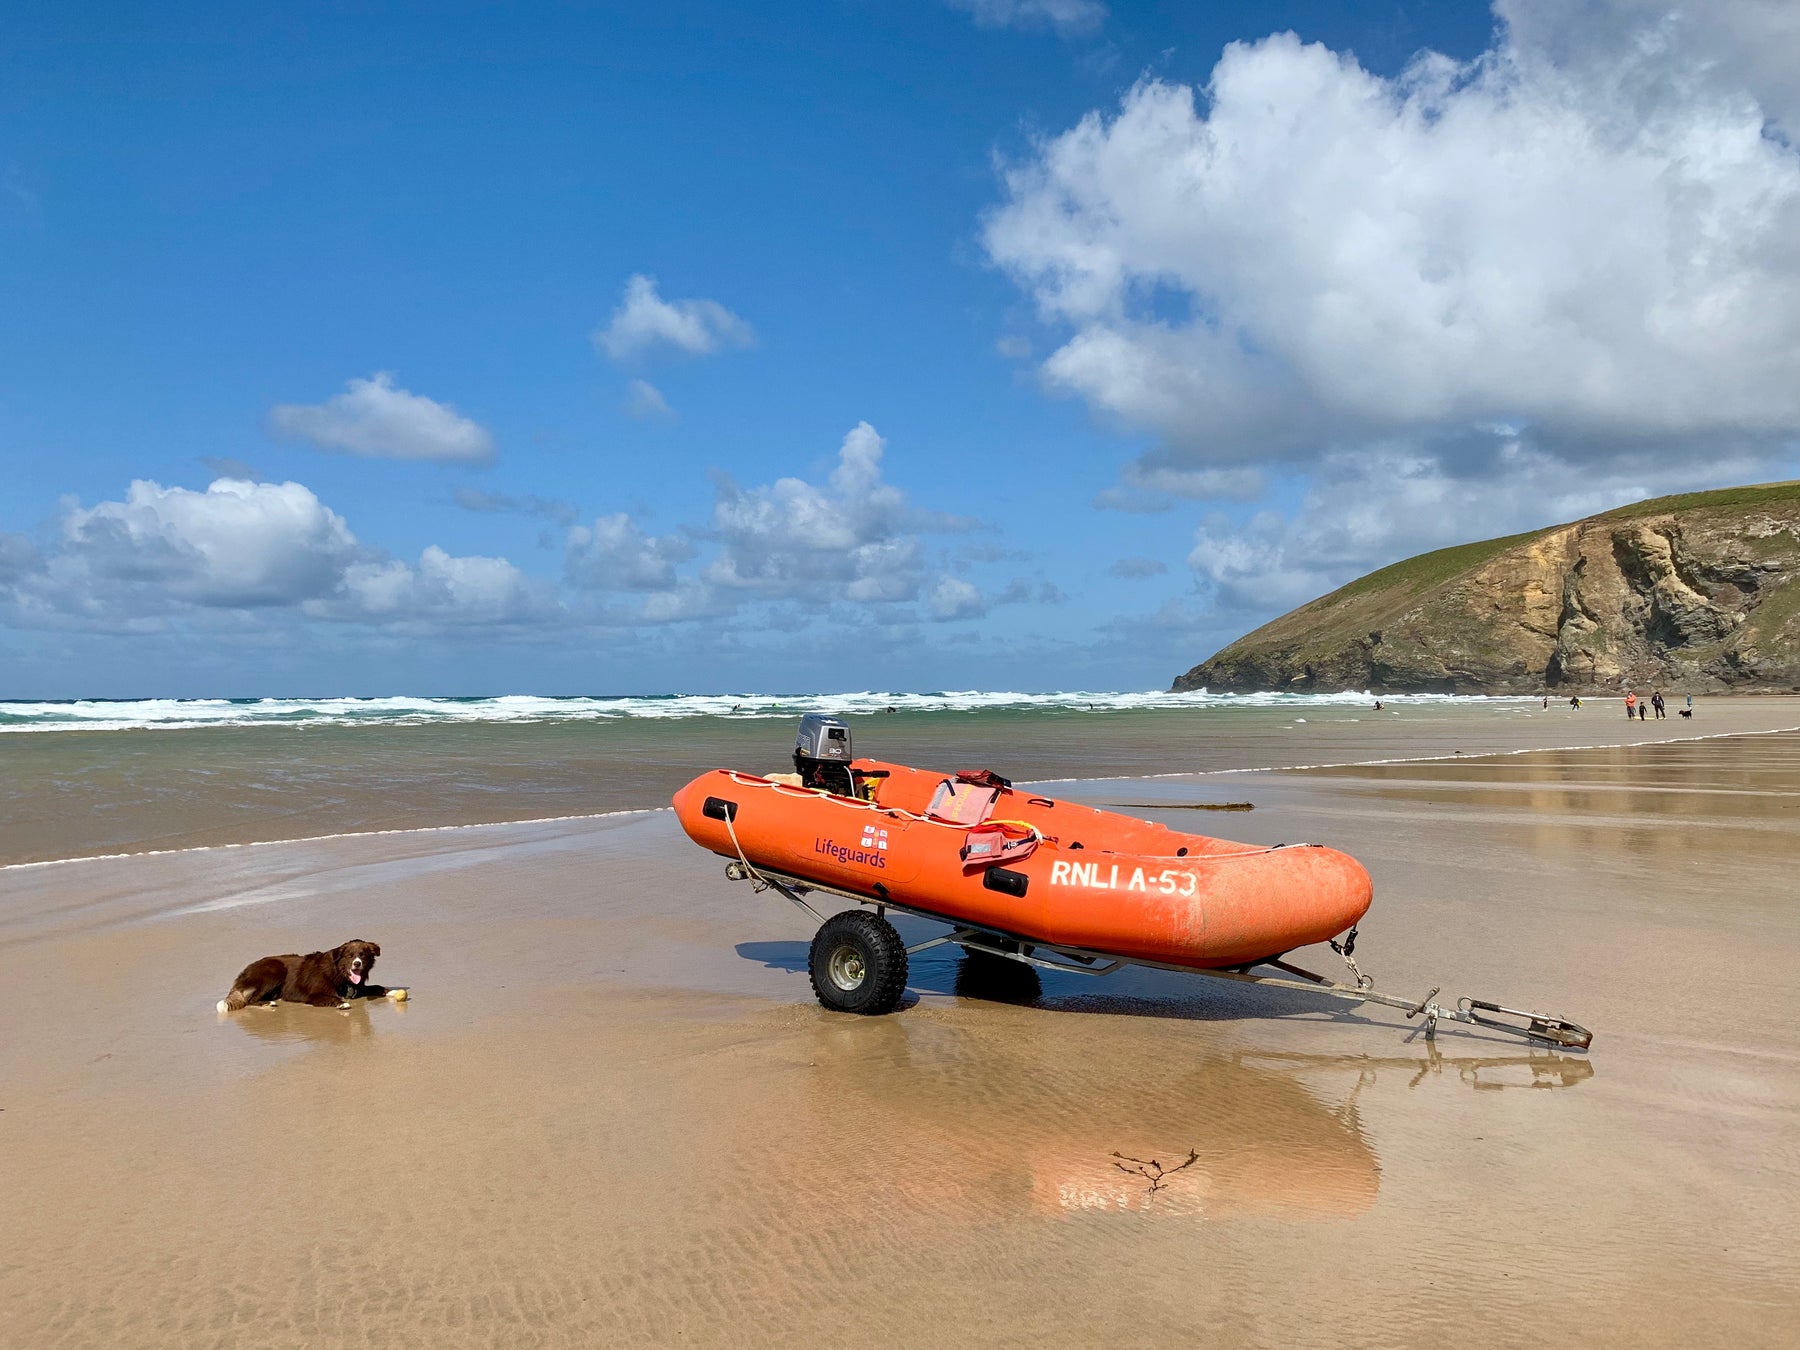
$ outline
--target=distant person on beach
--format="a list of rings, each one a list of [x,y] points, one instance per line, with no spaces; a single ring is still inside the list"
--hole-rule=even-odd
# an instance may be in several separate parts
[[[1569,700],[1569,706],[1573,709],[1579,709],[1581,705],[1579,697],[1572,695]]]
[[[1640,722],[1647,719],[1649,709],[1647,702],[1640,701],[1637,706],[1637,715]]]
[[[1652,697],[1651,702],[1657,720],[1665,720],[1665,701],[1660,691],[1654,691]]]
[[[1373,711],[1383,711],[1383,704],[1378,699],[1374,705]]]
[[[1686,705],[1690,710],[1693,706],[1693,696],[1690,691],[1686,696]]]
[[[1634,692],[1628,691],[1625,697],[1624,703],[1626,715],[1628,720],[1634,717],[1636,713],[1637,700]]]

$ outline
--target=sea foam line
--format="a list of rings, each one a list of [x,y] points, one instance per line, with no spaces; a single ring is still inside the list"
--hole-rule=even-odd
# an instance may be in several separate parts
[[[556,696],[508,695],[480,698],[431,697],[87,700],[41,701],[0,700],[0,735],[68,731],[158,731],[216,728],[400,726],[680,720],[695,718],[759,720],[789,718],[808,711],[854,716],[894,713],[1056,712],[1074,714],[1166,710],[1207,711],[1228,708],[1302,708],[1363,705],[1373,697],[1368,692],[1215,694],[1205,691],[1070,691],[1040,692],[964,690],[917,693],[863,691],[816,694],[742,694],[634,696]],[[1527,696],[1417,694],[1392,697],[1416,705],[1528,703]]]
[[[5,872],[120,859],[159,857],[193,853],[388,836],[448,832],[515,826],[573,822],[627,816],[654,814],[672,807],[626,809],[602,812],[513,820],[475,822],[447,825],[338,832],[318,835],[90,855],[82,855],[0,865],[0,872]]]

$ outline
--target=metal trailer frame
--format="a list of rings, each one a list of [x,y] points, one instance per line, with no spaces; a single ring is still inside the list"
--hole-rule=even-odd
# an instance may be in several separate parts
[[[1433,987],[1422,999],[1414,1000],[1379,992],[1353,959],[1356,929],[1329,944],[1346,963],[1356,983],[1343,984],[1275,957],[1233,968],[1213,969],[1185,966],[1112,953],[1051,944],[1024,935],[978,926],[881,896],[873,897],[754,866],[740,854],[740,860],[728,862],[725,873],[730,880],[753,880],[756,890],[774,889],[822,925],[828,918],[803,897],[814,891],[873,907],[880,918],[890,910],[950,927],[952,932],[904,948],[908,956],[948,944],[1052,971],[1100,977],[1133,965],[1266,987],[1318,994],[1357,1004],[1377,1004],[1402,1010],[1409,1020],[1423,1015],[1425,1037],[1434,1040],[1439,1021],[1454,1022],[1517,1036],[1534,1043],[1582,1051],[1591,1047],[1592,1031],[1568,1019],[1505,1007],[1493,1002],[1463,996],[1452,1006],[1433,1002],[1442,986]],[[1270,966],[1296,978],[1254,974],[1253,968]]]

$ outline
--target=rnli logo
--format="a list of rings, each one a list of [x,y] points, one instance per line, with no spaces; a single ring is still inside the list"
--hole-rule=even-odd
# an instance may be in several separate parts
[[[888,846],[888,831],[884,828],[879,828],[873,825],[868,825],[864,827],[860,846],[866,850],[886,850]]]

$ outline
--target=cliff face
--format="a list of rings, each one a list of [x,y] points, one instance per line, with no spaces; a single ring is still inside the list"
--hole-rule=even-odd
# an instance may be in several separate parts
[[[1538,533],[1429,553],[1378,571],[1270,622],[1174,680],[1176,691],[1342,690],[1526,693],[1658,684],[1671,690],[1800,690],[1800,482],[1657,499]]]

